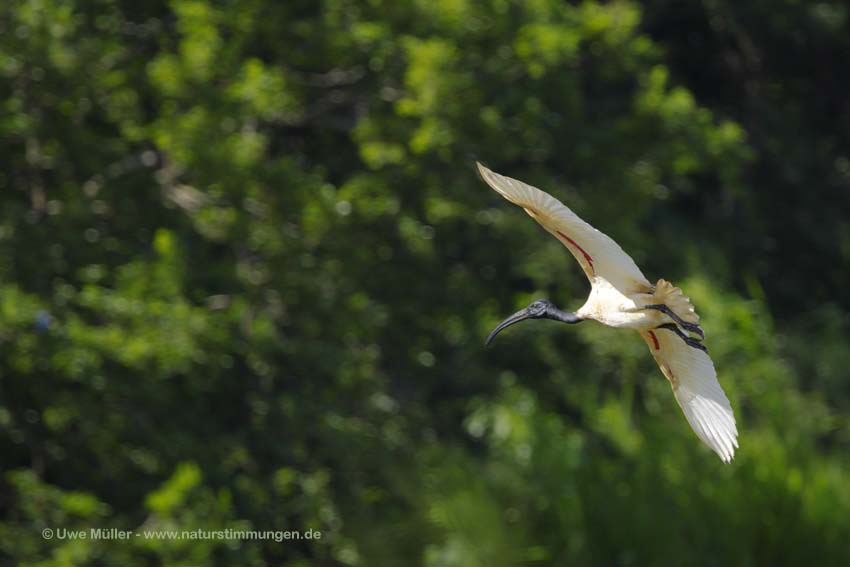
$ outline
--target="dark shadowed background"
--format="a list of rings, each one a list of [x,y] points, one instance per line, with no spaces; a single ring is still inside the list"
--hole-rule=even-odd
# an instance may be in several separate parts
[[[850,565],[850,318],[850,9],[844,1],[628,1],[390,0],[256,1],[6,0],[0,11],[0,564],[33,566],[425,566],[429,567],[576,566]],[[474,161],[545,188],[623,245],[652,281],[663,276],[684,288],[698,307],[721,382],[737,411],[741,448],[729,467],[697,441],[639,335],[587,323],[572,328],[538,320],[510,329],[485,351],[482,339],[501,318],[540,296],[575,310],[589,289],[582,271],[561,245],[477,178]],[[42,529],[318,530],[323,538],[311,541],[44,539]]]

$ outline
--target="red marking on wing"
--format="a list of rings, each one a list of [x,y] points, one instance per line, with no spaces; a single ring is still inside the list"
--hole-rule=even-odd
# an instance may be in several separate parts
[[[655,350],[660,350],[660,344],[654,332],[652,331],[648,331],[648,332],[652,339],[654,343],[654,346]]]
[[[589,264],[591,269],[595,271],[593,264],[593,258],[580,246],[572,239],[564,234],[560,231],[556,231],[558,235],[567,240],[571,244],[579,250],[583,255]]]

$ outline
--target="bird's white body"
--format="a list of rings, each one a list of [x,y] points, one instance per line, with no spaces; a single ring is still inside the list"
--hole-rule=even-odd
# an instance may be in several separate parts
[[[687,328],[697,328],[699,318],[689,300],[680,289],[661,279],[654,285],[649,282],[628,254],[613,240],[584,221],[562,203],[547,193],[525,183],[496,173],[478,164],[483,179],[495,190],[508,200],[521,207],[545,229],[562,243],[577,260],[591,283],[591,291],[586,302],[575,314],[582,319],[594,320],[611,327],[635,329],[639,332],[672,388],[676,399],[697,436],[726,462],[731,461],[738,446],[736,424],[730,403],[717,380],[715,368],[704,347],[696,348],[688,342]]]
[[[653,329],[664,322],[668,322],[665,315],[657,311],[640,310],[640,306],[651,302],[652,295],[644,293],[626,295],[601,276],[595,276],[591,281],[591,291],[586,302],[575,314],[584,319],[590,319],[615,328],[630,328],[640,330],[646,330]]]

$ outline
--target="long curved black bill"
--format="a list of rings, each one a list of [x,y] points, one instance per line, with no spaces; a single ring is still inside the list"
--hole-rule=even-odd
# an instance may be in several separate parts
[[[495,328],[488,336],[485,342],[485,346],[489,345],[495,336],[504,329],[514,324],[529,318],[530,316],[527,308],[519,311],[508,317]]]

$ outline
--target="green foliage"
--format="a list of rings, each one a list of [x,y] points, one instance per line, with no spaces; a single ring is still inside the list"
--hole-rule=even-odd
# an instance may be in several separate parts
[[[0,6],[0,561],[30,566],[195,565],[751,565],[850,564],[850,393],[846,385],[850,246],[847,78],[836,72],[848,47],[848,11],[836,2],[673,3],[666,0],[582,2],[492,0],[269,2],[19,0]],[[475,178],[474,160],[547,189],[621,243],[651,278],[665,276],[684,288],[699,308],[719,375],[739,418],[741,449],[725,467],[691,432],[640,338],[589,323],[570,328],[533,322],[513,329],[485,352],[480,342],[499,318],[541,295],[574,309],[588,290],[584,278],[560,245]],[[43,538],[45,530],[319,530],[320,540]]]

